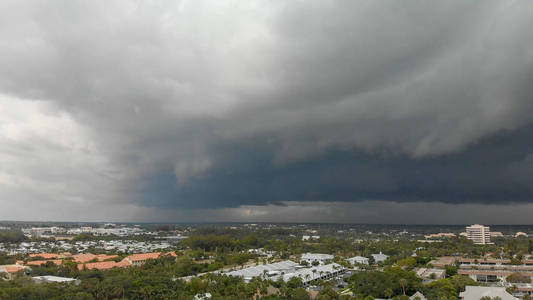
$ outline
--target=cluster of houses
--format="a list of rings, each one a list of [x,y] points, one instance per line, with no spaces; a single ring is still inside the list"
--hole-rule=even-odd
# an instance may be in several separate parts
[[[0,252],[4,252],[13,255],[18,254],[41,253],[56,249],[66,251],[82,252],[89,251],[93,249],[124,253],[138,253],[153,252],[162,249],[167,249],[173,247],[173,243],[161,240],[155,241],[114,240],[108,241],[103,240],[93,241],[76,241],[60,240],[62,241],[44,242],[23,242],[16,244],[4,244],[0,243]]]
[[[29,258],[26,262],[22,261],[18,261],[14,264],[10,265],[4,265],[0,266],[0,275],[5,279],[11,279],[13,275],[21,271],[30,270],[31,267],[41,266],[50,264],[58,266],[62,265],[68,262],[76,263],[79,270],[89,269],[104,270],[114,268],[120,268],[132,266],[140,266],[150,259],[158,259],[165,256],[177,257],[176,252],[159,252],[132,254],[120,260],[118,255],[113,255],[101,254],[97,255],[89,253],[72,254],[67,251],[62,253],[42,253],[30,254]]]
[[[110,223],[102,227],[80,226],[81,227],[67,228],[58,226],[22,228],[22,232],[29,238],[33,237],[52,238],[61,235],[76,235],[86,233],[103,236],[106,235],[114,235],[123,237],[132,235],[151,234],[156,234],[158,233],[147,232],[138,225],[132,227],[120,226]]]

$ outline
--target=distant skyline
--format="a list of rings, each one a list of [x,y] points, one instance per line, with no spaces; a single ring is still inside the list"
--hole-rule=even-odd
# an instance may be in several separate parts
[[[533,27],[533,2],[490,1],[265,1],[158,1],[154,2],[20,1],[0,1],[0,220],[187,222],[313,222],[412,224],[533,224],[533,43],[528,30]]]

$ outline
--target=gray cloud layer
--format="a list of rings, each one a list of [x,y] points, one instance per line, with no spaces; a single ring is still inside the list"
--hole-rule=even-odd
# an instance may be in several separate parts
[[[0,149],[0,199],[24,216],[24,207],[40,201],[44,207],[84,207],[92,205],[115,207],[119,215],[123,204],[132,217],[142,215],[142,208],[219,208],[293,201],[349,201],[376,200],[496,203],[525,202],[533,200],[531,123],[533,119],[533,41],[527,31],[533,27],[533,4],[528,2],[476,1],[427,2],[423,1],[279,1],[159,1],[152,3],[128,1],[107,2],[71,1],[3,1],[0,5],[0,89],[3,118],[0,129],[0,137],[4,140]],[[18,198],[23,207],[11,203]]]

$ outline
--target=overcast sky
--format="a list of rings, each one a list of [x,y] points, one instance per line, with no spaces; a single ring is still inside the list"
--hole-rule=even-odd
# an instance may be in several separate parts
[[[219,1],[31,1],[0,1],[0,220],[141,221],[274,221],[384,223],[530,223],[533,210],[533,37],[533,1],[383,1],[379,0],[355,1]]]

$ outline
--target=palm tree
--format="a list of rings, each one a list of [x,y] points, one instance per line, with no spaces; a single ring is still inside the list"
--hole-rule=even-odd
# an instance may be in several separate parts
[[[400,280],[399,278],[399,283],[401,286],[403,291],[403,295],[406,295],[405,287],[407,284],[408,283],[406,279],[402,278]]]
[[[392,289],[388,288],[384,291],[385,296],[390,299],[393,295],[394,293]]]

